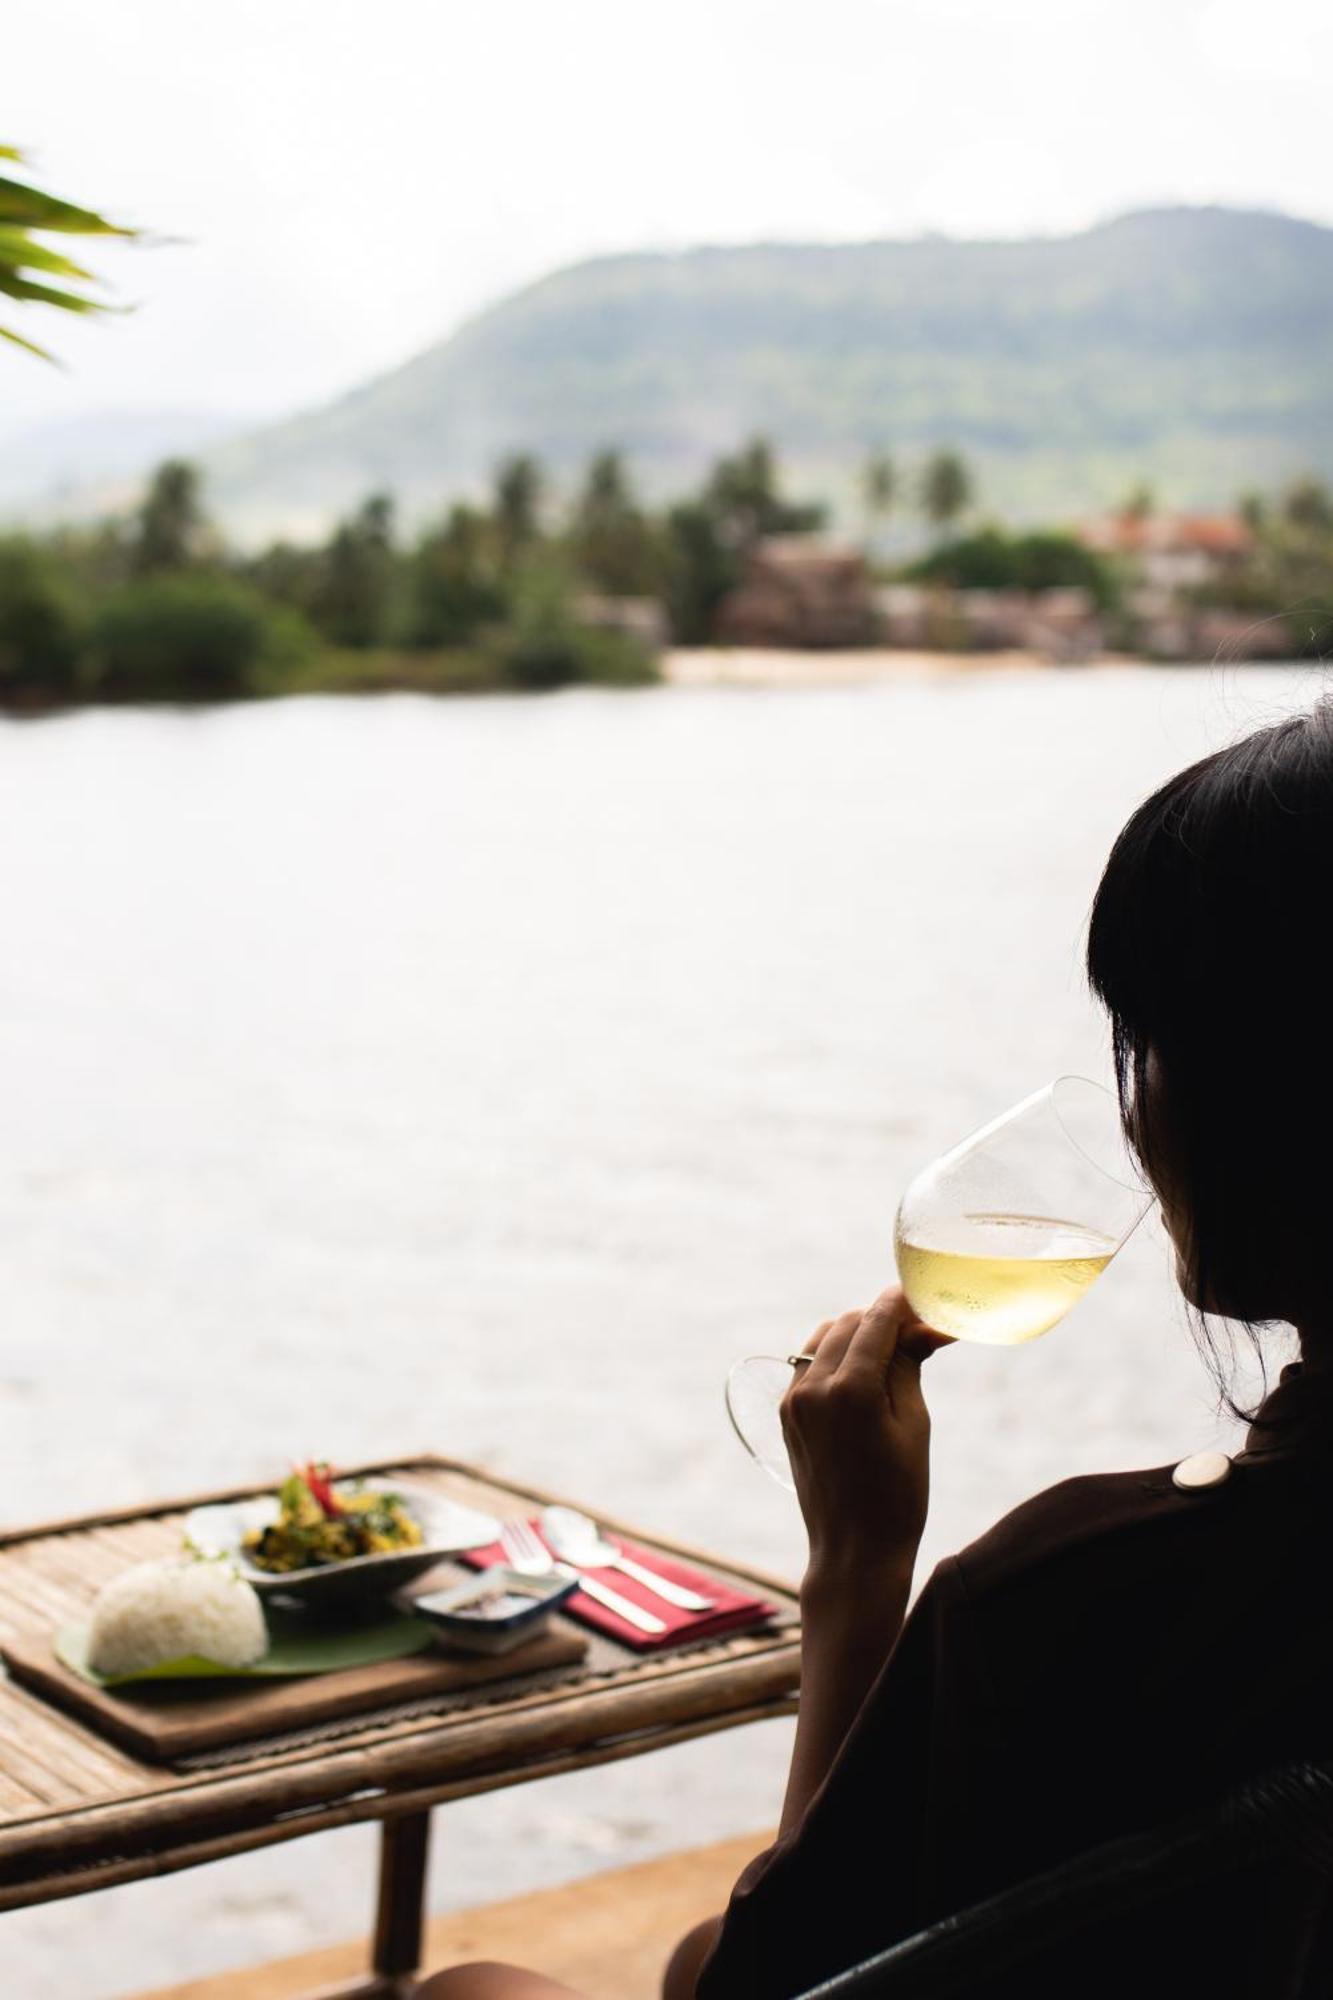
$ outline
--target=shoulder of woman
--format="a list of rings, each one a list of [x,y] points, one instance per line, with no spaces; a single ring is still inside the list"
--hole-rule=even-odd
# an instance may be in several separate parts
[[[1037,1583],[1059,1576],[1063,1586],[1075,1572],[1092,1584],[1106,1584],[1122,1567],[1140,1577],[1159,1563],[1170,1565],[1183,1547],[1196,1550],[1229,1540],[1237,1524],[1241,1494],[1252,1482],[1234,1474],[1232,1462],[1222,1453],[1201,1453],[1166,1466],[1130,1472],[1075,1477],[1051,1487],[1015,1508],[956,1557],[958,1580],[970,1600],[1009,1590],[1029,1579]]]

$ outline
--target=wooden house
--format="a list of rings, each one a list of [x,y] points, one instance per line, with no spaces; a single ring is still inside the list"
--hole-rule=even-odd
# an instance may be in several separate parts
[[[723,600],[715,624],[715,636],[723,644],[781,648],[840,648],[868,644],[876,634],[876,612],[871,582],[862,552],[807,536],[782,536],[761,541],[749,555],[741,581]]]

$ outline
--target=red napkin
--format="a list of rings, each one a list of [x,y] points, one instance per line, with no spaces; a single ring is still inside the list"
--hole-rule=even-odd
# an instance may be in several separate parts
[[[608,1534],[606,1538],[623,1553],[666,1579],[713,1599],[713,1608],[705,1612],[689,1612],[666,1602],[617,1568],[589,1568],[589,1574],[630,1602],[662,1619],[667,1629],[659,1634],[645,1634],[580,1590],[575,1591],[562,1608],[585,1623],[635,1650],[647,1652],[716,1637],[763,1622],[775,1613],[776,1606],[729,1587],[712,1575],[701,1573],[659,1553]],[[461,1559],[475,1568],[489,1568],[507,1561],[499,1542],[468,1551]],[[540,1536],[540,1520],[530,1523]]]

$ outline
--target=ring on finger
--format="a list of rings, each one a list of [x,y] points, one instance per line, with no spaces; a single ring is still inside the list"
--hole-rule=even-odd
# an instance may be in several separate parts
[[[815,1357],[808,1353],[789,1354],[786,1358],[787,1363],[794,1368],[811,1364]]]

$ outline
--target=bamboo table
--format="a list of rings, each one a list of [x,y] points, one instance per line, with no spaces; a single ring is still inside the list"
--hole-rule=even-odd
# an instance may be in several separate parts
[[[799,1637],[792,1589],[769,1576],[736,1570],[708,1554],[611,1521],[610,1528],[762,1594],[780,1607],[771,1627],[661,1654],[638,1655],[608,1639],[593,1637],[585,1663],[553,1673],[345,1721],[334,1730],[250,1744],[172,1769],[145,1763],[6,1678],[0,1679],[0,1912],[172,1872],[333,1827],[374,1820],[381,1824],[378,1902],[368,1977],[340,1991],[345,2000],[387,2000],[407,1992],[420,1962],[430,1810],[447,1801],[647,1752],[719,1730],[792,1712],[798,1679]],[[93,1591],[126,1564],[178,1550],[183,1516],[194,1505],[249,1497],[251,1486],[142,1509],[78,1518],[0,1533],[0,1638],[16,1638],[85,1616]],[[499,1516],[532,1511],[554,1497],[436,1456],[351,1468],[412,1479]]]

